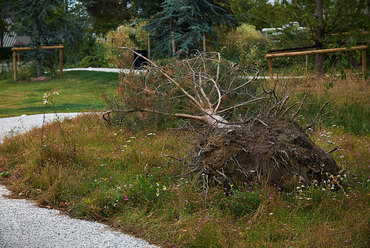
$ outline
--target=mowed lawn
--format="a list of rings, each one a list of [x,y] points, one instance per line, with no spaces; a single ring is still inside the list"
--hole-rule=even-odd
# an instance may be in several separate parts
[[[70,72],[65,72],[62,77],[46,81],[15,81],[12,79],[6,79],[0,80],[0,117],[4,117],[15,116],[25,114],[34,114],[48,112],[74,112],[97,111],[104,109],[105,103],[102,97],[103,93],[112,93],[116,90],[119,73],[98,72],[84,71],[72,71]],[[49,103],[47,107],[43,103],[43,95],[49,92],[55,89],[60,95],[53,95],[53,103]]]

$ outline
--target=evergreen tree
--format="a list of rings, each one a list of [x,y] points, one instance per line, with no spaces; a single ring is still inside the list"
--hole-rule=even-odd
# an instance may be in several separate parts
[[[31,36],[31,41],[29,45],[37,49],[27,53],[32,60],[36,61],[37,67],[37,76],[41,76],[41,70],[42,62],[49,51],[42,50],[40,46],[58,43],[66,38],[69,31],[67,27],[66,17],[68,1],[66,0],[40,0],[36,1],[32,0],[14,0],[9,3],[10,10],[9,12],[14,25],[14,30],[18,33],[22,33]]]
[[[197,49],[204,48],[202,44],[205,37],[211,37],[215,35],[214,28],[217,26],[234,26],[236,23],[232,15],[230,14],[215,1],[209,0],[165,0],[162,6],[162,11],[157,14],[149,23],[146,27],[150,32],[157,44],[154,50],[157,53],[163,54],[168,52],[170,55],[174,56],[176,51],[180,54],[187,53],[193,49]]]

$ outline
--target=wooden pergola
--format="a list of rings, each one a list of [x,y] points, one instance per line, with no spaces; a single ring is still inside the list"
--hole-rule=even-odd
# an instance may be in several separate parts
[[[303,51],[288,52],[272,53],[268,53],[264,56],[268,61],[269,71],[269,75],[271,84],[273,84],[273,68],[272,59],[274,58],[283,57],[298,56],[307,55],[324,54],[328,53],[345,52],[358,50],[362,51],[362,71],[363,85],[366,86],[366,72],[367,64],[366,51],[369,47],[367,45],[363,45],[361,46],[356,46],[349,48],[341,48],[323,49],[319,50]]]
[[[26,51],[38,49],[35,47],[14,47],[10,50],[13,52],[13,62],[14,78],[15,82],[17,79],[17,52],[22,51]],[[63,51],[64,45],[60,44],[61,45],[53,46],[45,46],[39,47],[44,50],[58,49],[59,55],[59,66],[60,76],[64,75],[63,74]]]

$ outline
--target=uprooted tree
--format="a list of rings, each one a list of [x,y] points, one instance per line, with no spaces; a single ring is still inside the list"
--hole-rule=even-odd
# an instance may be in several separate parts
[[[298,183],[303,184],[319,183],[340,173],[340,168],[331,156],[330,152],[326,152],[317,146],[311,141],[307,132],[317,123],[326,104],[323,105],[316,117],[307,127],[302,127],[294,121],[304,104],[307,95],[299,102],[286,106],[289,99],[289,94],[285,83],[282,87],[277,87],[277,83],[267,89],[257,81],[258,70],[251,76],[243,69],[232,63],[223,61],[218,53],[203,53],[188,59],[180,60],[173,60],[171,64],[159,65],[144,57],[148,64],[144,71],[138,73],[120,74],[121,82],[117,90],[121,99],[112,104],[112,109],[103,114],[104,120],[111,124],[110,113],[119,113],[122,120],[131,113],[142,119],[152,119],[160,116],[190,119],[202,122],[209,127],[203,133],[203,137],[197,142],[191,161],[187,163],[186,171],[198,176],[204,190],[208,190],[210,186],[220,185],[224,187],[231,184],[239,185],[252,180],[260,180],[277,185],[285,190],[292,190]]]

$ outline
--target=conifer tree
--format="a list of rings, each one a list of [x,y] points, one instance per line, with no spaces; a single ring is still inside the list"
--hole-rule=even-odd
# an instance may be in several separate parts
[[[66,0],[40,0],[36,1],[32,0],[15,0],[9,3],[11,17],[14,25],[14,29],[16,32],[31,36],[31,41],[29,45],[37,49],[28,53],[32,59],[36,61],[37,67],[37,76],[41,76],[41,64],[46,52],[40,49],[41,46],[50,44],[52,42],[57,42],[63,40],[67,31],[65,27],[65,22],[64,18],[66,14]]]
[[[162,11],[157,14],[149,23],[146,27],[150,32],[157,44],[154,50],[154,52],[161,54],[169,53],[173,57],[175,51],[179,54],[184,54],[189,52],[193,49],[204,49],[204,45],[203,40],[207,37],[214,37],[215,33],[214,28],[221,25],[226,26],[234,26],[236,23],[232,15],[213,0],[165,0],[162,6]]]

